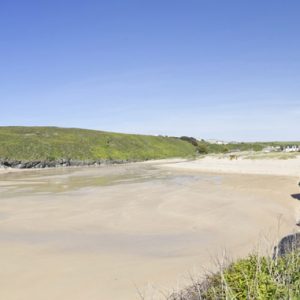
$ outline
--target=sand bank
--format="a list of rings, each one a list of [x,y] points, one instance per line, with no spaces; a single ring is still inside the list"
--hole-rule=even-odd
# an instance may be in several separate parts
[[[191,161],[180,162],[169,164],[161,164],[161,167],[166,167],[175,169],[180,170],[190,170],[204,172],[231,173],[240,174],[259,174],[281,176],[300,176],[300,156],[292,159],[246,159],[240,158],[231,160],[227,157],[209,156],[205,157],[197,160]]]

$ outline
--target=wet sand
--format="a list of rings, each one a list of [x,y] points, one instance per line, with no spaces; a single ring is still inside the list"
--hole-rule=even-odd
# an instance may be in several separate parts
[[[201,273],[203,269],[212,267],[212,259],[226,248],[232,257],[243,256],[256,247],[258,241],[268,236],[270,244],[279,235],[295,231],[298,202],[290,196],[298,192],[295,174],[284,176],[280,174],[264,175],[206,172],[196,167],[189,167],[199,162],[165,162],[105,167],[43,170],[33,170],[21,172],[1,172],[0,177],[0,284],[1,298],[6,300],[27,299],[34,300],[63,299],[81,300],[139,299],[138,290],[150,297],[153,288],[167,293],[170,289],[183,286],[191,273]],[[280,233],[276,230],[280,218]],[[157,299],[165,299],[156,292]]]

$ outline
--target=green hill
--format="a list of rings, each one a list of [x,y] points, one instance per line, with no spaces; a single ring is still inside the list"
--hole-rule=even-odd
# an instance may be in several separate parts
[[[168,137],[127,134],[114,133],[91,130],[68,128],[46,127],[0,127],[0,160],[11,160],[30,161],[45,160],[52,161],[62,159],[68,159],[85,161],[88,160],[124,160],[128,161],[154,159],[177,157],[186,157],[195,154],[196,148],[191,144],[176,138]]]

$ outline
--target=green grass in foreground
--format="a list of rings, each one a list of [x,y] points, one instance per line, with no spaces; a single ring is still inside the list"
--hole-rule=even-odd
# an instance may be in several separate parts
[[[54,160],[63,158],[67,159],[86,160],[97,160],[101,159],[108,160],[141,160],[193,156],[196,152],[196,148],[191,144],[176,138],[157,136],[152,136],[114,133],[80,129],[48,127],[0,127],[0,159],[32,161],[35,160]]]
[[[208,276],[205,280],[200,283],[195,283],[191,286],[180,293],[172,295],[169,300],[213,300],[218,299],[223,300],[243,299],[248,300],[263,300],[268,299],[272,300],[287,299],[293,300],[300,299],[300,256],[299,252],[293,252],[285,256],[274,259],[267,257],[262,257],[258,255],[251,255],[247,258],[238,261],[231,264],[217,273]]]

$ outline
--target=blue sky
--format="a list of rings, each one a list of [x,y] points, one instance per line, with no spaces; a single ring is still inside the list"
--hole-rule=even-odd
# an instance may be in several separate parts
[[[206,139],[213,138],[228,140],[299,140],[300,98],[300,0],[256,0],[157,0],[81,1],[73,0],[15,1],[0,0],[0,104],[1,110],[0,125],[47,125],[88,128],[121,132],[174,135],[188,135]]]

